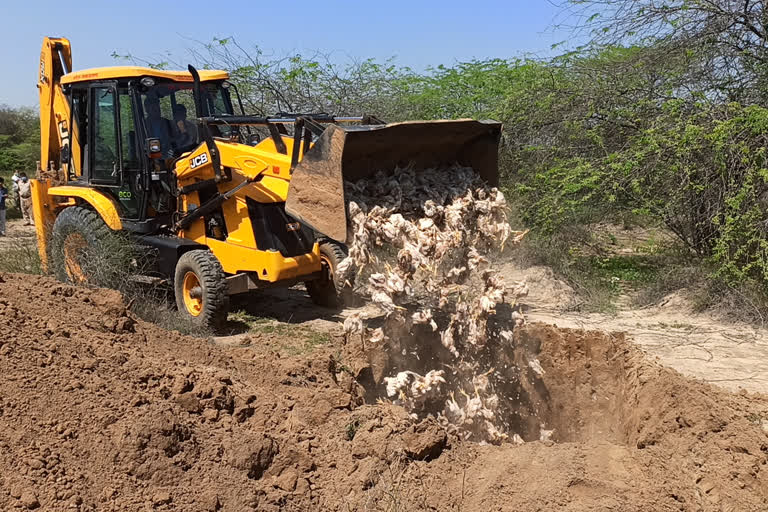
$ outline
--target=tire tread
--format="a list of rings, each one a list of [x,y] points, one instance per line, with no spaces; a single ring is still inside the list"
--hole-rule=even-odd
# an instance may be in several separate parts
[[[326,286],[322,286],[316,281],[312,281],[306,282],[306,287],[312,301],[316,304],[324,307],[337,308],[341,308],[348,302],[351,291],[349,286],[338,282],[334,277],[333,282],[334,289],[332,290]],[[347,252],[345,246],[334,241],[323,238],[320,242],[320,251],[331,259],[331,265],[335,269],[341,261],[347,257]]]
[[[219,261],[209,250],[197,249],[186,252],[180,257],[176,267],[174,287],[178,309],[195,322],[202,326],[214,329],[220,328],[225,323],[229,309],[229,297],[224,273]],[[203,287],[203,310],[197,318],[187,314],[183,300],[182,282],[184,273],[191,270],[196,273]]]
[[[113,231],[109,228],[99,214],[92,210],[81,206],[70,206],[61,211],[56,218],[53,226],[49,256],[53,272],[59,281],[69,282],[69,278],[66,272],[63,250],[63,243],[67,235],[77,231],[82,234],[86,241],[90,245],[113,235]]]

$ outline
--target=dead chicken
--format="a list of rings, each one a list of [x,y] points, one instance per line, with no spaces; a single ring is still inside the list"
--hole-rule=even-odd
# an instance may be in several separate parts
[[[427,401],[438,396],[441,385],[445,383],[444,372],[440,370],[432,370],[423,376],[415,372],[409,371],[403,371],[392,377],[384,377],[387,394],[390,398],[394,398],[396,403],[403,405],[409,413],[415,411]]]
[[[479,370],[489,335],[498,336],[503,342],[512,343],[512,326],[491,334],[487,323],[507,294],[516,299],[528,292],[524,283],[516,283],[507,289],[499,274],[488,271],[490,250],[502,249],[507,240],[517,244],[525,233],[512,231],[507,221],[507,203],[499,189],[485,187],[472,168],[455,167],[416,172],[410,167],[395,170],[393,175],[378,174],[344,187],[349,201],[349,229],[351,236],[349,256],[337,270],[339,278],[351,279],[354,273],[368,276],[363,282],[372,300],[385,314],[384,324],[370,332],[370,343],[385,344],[390,353],[406,354],[405,341],[417,361],[430,361],[432,354],[419,358],[419,340],[414,337],[413,325],[429,325],[454,360],[448,377],[443,370],[431,369],[425,375],[407,369],[385,379],[387,393],[413,415],[424,416],[427,403],[443,402],[443,410],[438,416],[440,422],[460,436],[484,442],[500,442],[508,437],[498,419],[499,397],[493,390],[489,371]],[[345,322],[345,335],[365,334],[365,318],[351,316]],[[451,319],[442,330],[433,317],[437,315]],[[518,326],[524,321],[519,311],[513,311],[511,320]],[[469,382],[474,386],[474,395],[466,395],[461,387]],[[416,302],[423,304],[419,310],[406,309]],[[452,391],[461,392],[458,400]]]
[[[438,327],[432,315],[431,309],[424,309],[413,313],[411,317],[413,324],[429,324],[433,332],[437,331]]]
[[[365,350],[365,330],[363,322],[364,316],[363,318],[362,312],[355,312],[348,316],[343,323],[343,327],[344,343],[346,344],[350,336],[359,335],[361,343],[362,349]]]

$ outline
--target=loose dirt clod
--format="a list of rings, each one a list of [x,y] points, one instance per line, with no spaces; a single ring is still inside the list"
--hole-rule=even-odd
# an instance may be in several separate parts
[[[20,499],[20,503],[27,509],[32,510],[38,508],[40,504],[34,492],[30,491],[31,490],[26,490],[21,494]]]
[[[768,509],[768,436],[762,426],[768,418],[768,398],[734,395],[690,379],[650,362],[621,336],[532,325],[516,329],[512,340],[495,346],[494,365],[516,369],[497,382],[497,394],[516,398],[501,405],[499,411],[527,443],[486,446],[442,436],[434,419],[415,423],[402,406],[365,400],[372,370],[357,343],[342,344],[341,337],[307,355],[278,354],[270,346],[218,347],[206,340],[184,337],[136,319],[132,330],[113,332],[84,321],[96,315],[110,325],[130,316],[117,292],[71,288],[47,278],[4,274],[0,283],[0,326],[3,353],[0,357],[0,510],[19,510],[24,492],[33,492],[41,510],[118,511],[150,510],[211,511],[484,510],[760,511]],[[542,421],[553,433],[549,441],[539,441]],[[186,405],[182,395],[195,397],[203,411]],[[217,421],[206,420],[205,411],[216,411]],[[537,358],[541,375],[527,364]]]

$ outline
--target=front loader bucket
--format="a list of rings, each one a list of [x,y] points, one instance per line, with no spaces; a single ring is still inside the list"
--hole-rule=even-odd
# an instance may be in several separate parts
[[[498,147],[502,124],[494,121],[454,120],[414,121],[382,125],[343,126],[331,124],[322,134],[293,171],[286,204],[286,212],[325,236],[343,243],[347,243],[347,212],[343,181],[356,181],[382,171],[388,173],[399,167],[413,166],[417,170],[446,167],[457,163],[472,168],[491,186],[498,186]]]

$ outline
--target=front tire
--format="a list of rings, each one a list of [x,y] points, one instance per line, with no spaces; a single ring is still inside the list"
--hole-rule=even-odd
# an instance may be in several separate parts
[[[175,298],[178,309],[182,316],[192,323],[200,327],[215,329],[222,327],[225,322],[229,309],[229,300],[224,273],[218,259],[208,250],[193,250],[183,254],[179,259],[176,266],[174,281]]]
[[[52,270],[57,279],[61,282],[84,285],[108,286],[111,284],[105,282],[108,269],[102,268],[99,252],[106,249],[115,236],[113,232],[96,212],[79,206],[66,207],[60,212],[55,221],[53,228],[49,255]]]
[[[309,281],[304,284],[313,302],[318,305],[330,308],[341,308],[350,303],[352,295],[352,285],[345,283],[340,283],[335,279],[336,271],[339,265],[347,256],[347,250],[344,245],[331,241],[322,241],[319,247],[323,274],[321,278],[313,281]]]

